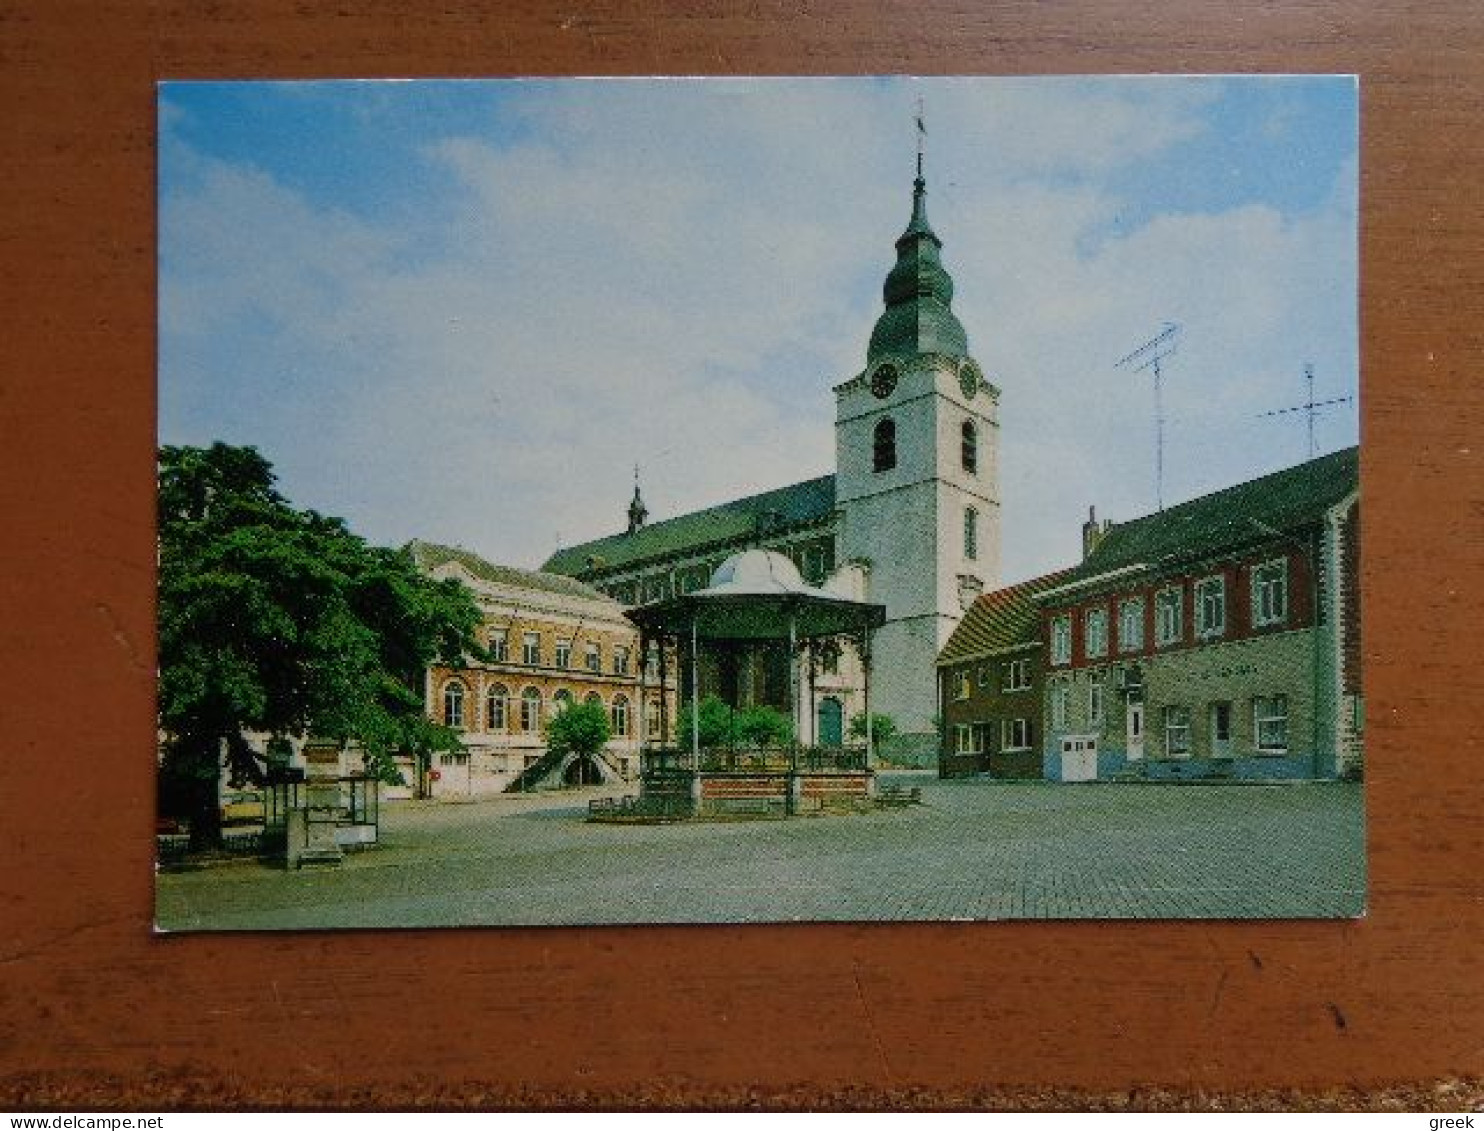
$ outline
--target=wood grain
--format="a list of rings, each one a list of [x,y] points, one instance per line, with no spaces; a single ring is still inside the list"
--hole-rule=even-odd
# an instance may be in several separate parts
[[[1057,1084],[1101,1093],[1134,1085],[1239,1090],[1420,1080],[1484,1069],[1480,823],[1484,755],[1475,718],[1484,687],[1473,639],[1483,622],[1484,528],[1481,244],[1484,16],[1476,3],[971,3],[964,0],[706,3],[301,3],[37,2],[0,4],[0,74],[6,109],[0,136],[9,198],[0,213],[5,343],[0,401],[4,567],[0,598],[0,749],[7,755],[0,797],[0,1070],[17,1098],[44,1081],[197,1079],[194,1095],[344,1096],[370,1103],[426,1081],[431,1094],[548,1097],[657,1096],[672,1104],[748,1094],[905,1096],[930,1105],[994,1086]],[[153,938],[151,932],[154,339],[154,86],[157,79],[203,77],[684,73],[1066,73],[1090,71],[1356,71],[1362,75],[1363,452],[1371,911],[1362,922],[1062,923],[448,931]]]

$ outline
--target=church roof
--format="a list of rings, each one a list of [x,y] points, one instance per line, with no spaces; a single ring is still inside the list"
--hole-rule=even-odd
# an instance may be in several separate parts
[[[1071,580],[1094,577],[1111,571],[1137,565],[1153,566],[1172,559],[1190,560],[1271,538],[1277,531],[1286,534],[1315,522],[1358,487],[1358,448],[1352,447],[1200,497],[1153,514],[1111,526],[1086,560],[1075,571]]]
[[[427,574],[450,562],[456,563],[477,579],[515,588],[532,589],[559,595],[611,602],[611,598],[590,586],[571,577],[551,572],[526,570],[492,563],[468,550],[415,540],[407,545],[419,569]]]
[[[835,507],[835,476],[828,475],[650,524],[629,533],[621,533],[558,550],[542,567],[547,571],[574,575],[632,567],[651,560],[705,552],[710,547],[735,546],[762,533],[820,522],[832,517]],[[589,565],[589,558],[597,559],[594,565]]]
[[[1037,595],[1069,579],[1072,570],[1062,570],[1012,586],[987,593],[978,597],[948,639],[938,657],[939,666],[976,658],[1019,646],[1034,644],[1039,640]]]
[[[913,213],[908,226],[896,243],[897,261],[887,277],[882,291],[886,307],[876,322],[868,346],[867,365],[887,356],[936,353],[960,358],[968,355],[967,333],[951,309],[953,282],[938,256],[942,244],[927,220],[925,179],[920,175],[914,180]]]

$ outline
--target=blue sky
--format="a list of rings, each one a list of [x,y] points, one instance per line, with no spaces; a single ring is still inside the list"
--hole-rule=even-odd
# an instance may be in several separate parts
[[[254,443],[277,466],[285,493],[386,544],[417,537],[460,543],[495,560],[533,567],[556,547],[619,529],[637,461],[653,519],[833,470],[833,386],[859,372],[895,240],[909,215],[917,97],[927,106],[929,207],[975,357],[1001,389],[1002,579],[1012,582],[1071,560],[1087,505],[1118,521],[1154,507],[1152,395],[1146,378],[1113,369],[1116,360],[1172,319],[1184,328],[1179,352],[1166,366],[1165,500],[1183,499],[1305,458],[1304,417],[1258,415],[1302,400],[1306,362],[1324,398],[1356,393],[1356,87],[1348,77],[458,81],[165,84],[160,93],[160,441]],[[1320,417],[1321,452],[1356,442],[1354,402]]]

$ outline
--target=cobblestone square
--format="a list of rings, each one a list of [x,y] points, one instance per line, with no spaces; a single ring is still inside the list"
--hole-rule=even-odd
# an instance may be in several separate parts
[[[589,798],[623,791],[594,789],[462,804],[407,802],[384,806],[381,846],[347,858],[339,869],[294,873],[250,862],[158,876],[157,921],[165,930],[794,921],[856,921],[1063,918],[1255,918],[1340,917],[1362,915],[1366,901],[1362,787],[1337,783],[1258,785],[1016,784],[887,773],[883,781],[922,788],[924,805],[863,815],[664,825],[598,825],[584,821]]]

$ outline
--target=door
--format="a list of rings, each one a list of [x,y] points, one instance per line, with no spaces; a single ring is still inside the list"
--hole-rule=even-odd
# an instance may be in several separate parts
[[[821,700],[818,710],[818,745],[828,747],[838,747],[843,745],[843,713],[841,701],[831,695]]]
[[[1063,737],[1061,744],[1061,781],[1066,782],[1091,781],[1097,778],[1097,738],[1092,735],[1075,735]]]
[[[1144,703],[1130,700],[1127,711],[1127,751],[1126,756],[1128,760],[1138,760],[1144,757]]]

